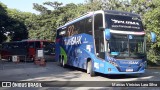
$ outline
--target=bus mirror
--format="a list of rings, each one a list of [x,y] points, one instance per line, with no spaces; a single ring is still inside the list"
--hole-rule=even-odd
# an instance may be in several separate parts
[[[105,38],[106,40],[110,40],[111,35],[110,34],[110,30],[109,29],[105,29]]]
[[[153,32],[151,32],[151,42],[154,43],[156,42],[156,34]]]

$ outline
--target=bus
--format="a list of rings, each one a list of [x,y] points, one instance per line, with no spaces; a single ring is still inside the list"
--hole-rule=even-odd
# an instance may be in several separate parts
[[[17,55],[15,56],[19,56],[20,60],[30,61],[34,61],[36,57],[36,50],[39,49],[44,49],[44,52],[47,59],[52,59],[53,61],[55,52],[54,50],[54,46],[55,47],[53,42],[45,40],[23,40],[21,41],[6,42],[2,43],[1,55],[1,59],[6,59],[10,61],[12,61],[12,56]]]
[[[136,14],[126,12],[110,10],[100,10],[98,11],[90,12],[83,15],[73,20],[68,22],[64,25],[58,28],[57,30],[56,41],[55,40],[56,48],[55,47],[56,55],[56,61],[58,61],[60,65],[64,67],[68,65],[80,68],[85,69],[90,76],[94,76],[96,72],[106,74],[134,74],[143,73],[145,72],[145,68],[147,64],[146,53],[146,39],[144,30],[140,16]],[[151,32],[152,41],[155,42],[156,37],[155,33]]]

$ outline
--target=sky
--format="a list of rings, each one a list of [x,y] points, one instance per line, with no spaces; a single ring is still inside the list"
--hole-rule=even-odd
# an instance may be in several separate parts
[[[86,1],[84,0],[0,0],[0,2],[1,2],[6,5],[7,5],[8,8],[16,9],[24,12],[28,12],[37,13],[35,14],[39,13],[37,11],[33,9],[33,3],[37,3],[42,5],[43,3],[44,2],[49,1],[53,2],[56,1],[64,3],[62,4],[64,5],[69,3],[73,3],[78,4],[79,3],[83,3]]]

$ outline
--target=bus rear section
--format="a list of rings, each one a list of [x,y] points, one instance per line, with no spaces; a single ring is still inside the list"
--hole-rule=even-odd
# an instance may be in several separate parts
[[[18,41],[13,41],[15,42],[10,42],[2,43],[1,56],[2,59],[6,59],[7,60],[12,61],[12,56],[22,56],[20,57],[25,56],[23,57],[24,59],[27,53],[27,51],[24,44]]]
[[[18,56],[21,61],[34,61],[34,60],[36,57],[36,50],[39,49],[44,49],[44,54],[46,59],[50,59],[50,60],[52,59],[53,61],[54,57],[54,43],[50,42],[51,41],[41,40],[23,40],[23,41],[7,42],[2,44],[1,57],[2,59],[6,59],[7,60],[12,61],[12,56]]]
[[[50,41],[44,40],[25,40],[22,42],[26,43],[27,55],[26,54],[27,60],[34,61],[37,56],[36,57],[37,53],[37,49],[42,49],[44,52],[44,56],[45,60],[46,60],[50,61],[48,60],[53,61],[54,59],[54,43]]]

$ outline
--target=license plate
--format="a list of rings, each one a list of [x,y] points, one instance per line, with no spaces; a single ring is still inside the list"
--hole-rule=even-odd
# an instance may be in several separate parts
[[[133,69],[126,69],[126,72],[133,72]]]

